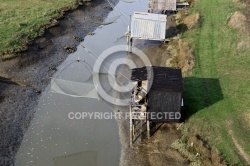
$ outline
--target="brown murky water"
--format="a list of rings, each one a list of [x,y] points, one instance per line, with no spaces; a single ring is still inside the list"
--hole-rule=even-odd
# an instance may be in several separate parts
[[[73,119],[69,118],[69,113],[84,112],[106,112],[111,113],[114,111],[106,103],[100,100],[87,98],[76,98],[49,92],[50,87],[48,86],[47,91],[43,92],[36,110],[36,114],[29,127],[23,139],[22,144],[18,152],[15,165],[20,166],[62,166],[66,165],[77,166],[81,165],[92,166],[108,166],[119,165],[121,150],[121,146],[117,123],[115,119],[92,119],[88,118],[80,119]],[[147,1],[121,1],[117,4],[117,8],[110,13],[104,23],[97,23],[101,25],[94,33],[87,36],[82,44],[98,55],[109,47],[120,44],[126,44],[126,39],[124,35],[127,30],[129,22],[129,16],[135,11],[147,11]],[[79,45],[76,53],[70,54],[65,63],[58,67],[58,72],[54,75],[67,80],[83,82],[90,78],[90,73],[86,70],[86,66],[74,63],[65,68],[71,60],[75,60],[80,59],[85,61],[88,65],[93,66],[96,59],[88,53]],[[113,57],[110,61],[126,56],[124,52]]]

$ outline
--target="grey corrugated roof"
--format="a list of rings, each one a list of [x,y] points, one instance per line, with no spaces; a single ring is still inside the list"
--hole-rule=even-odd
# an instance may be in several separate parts
[[[131,19],[131,38],[143,39],[150,40],[165,40],[166,28],[167,17],[166,15],[150,13],[138,12],[134,12]]]

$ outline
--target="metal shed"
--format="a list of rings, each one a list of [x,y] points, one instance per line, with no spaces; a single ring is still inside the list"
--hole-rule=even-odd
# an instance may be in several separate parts
[[[177,4],[176,0],[149,0],[149,11],[152,12],[156,10],[160,10],[162,11],[166,10],[164,11],[169,10],[176,11],[176,8]]]
[[[165,40],[166,32],[166,27],[167,17],[166,15],[149,13],[137,12],[136,12],[132,15],[131,22],[131,34],[130,38],[142,39],[153,40],[158,40],[162,41]]]

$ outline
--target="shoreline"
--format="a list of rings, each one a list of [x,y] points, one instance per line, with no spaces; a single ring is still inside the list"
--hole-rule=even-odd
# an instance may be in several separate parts
[[[46,31],[51,28],[57,26],[61,20],[65,17],[66,14],[72,12],[77,9],[83,7],[87,7],[89,2],[90,4],[92,0],[82,0],[82,2],[78,1],[73,2],[68,5],[60,8],[53,11],[57,13],[56,16],[52,16],[48,18],[50,19],[44,21],[44,23],[41,23],[40,27],[38,28],[37,33],[35,36],[31,36],[31,34],[30,34],[24,38],[28,39],[22,42],[24,43],[20,43],[18,47],[13,49],[14,48],[5,49],[7,50],[0,51],[0,62],[3,61],[5,61],[9,59],[12,59],[19,56],[24,52],[28,50],[34,43],[38,38],[44,36]],[[32,31],[33,31],[33,29],[29,30]]]

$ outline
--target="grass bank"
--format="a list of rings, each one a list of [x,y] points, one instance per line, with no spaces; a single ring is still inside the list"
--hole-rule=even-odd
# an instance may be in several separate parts
[[[28,44],[38,36],[42,35],[45,28],[57,23],[55,19],[61,17],[63,14],[63,10],[66,10],[77,7],[78,4],[76,0],[57,0],[53,1],[45,0],[26,0],[22,1],[18,0],[0,0],[0,60],[11,57],[16,55],[15,53],[26,49]]]
[[[237,10],[242,10],[241,5],[235,3],[230,0],[200,0],[188,11],[191,13],[201,13],[201,25],[183,34],[182,38],[189,41],[190,45],[194,47],[195,61],[195,68],[189,78],[185,78],[185,91],[184,95],[185,103],[185,109],[189,118],[184,128],[187,134],[195,134],[199,135],[211,145],[216,146],[223,155],[224,159],[233,165],[246,165],[243,156],[239,152],[241,149],[245,154],[250,155],[250,87],[250,63],[249,48],[236,49],[238,44],[247,38],[245,33],[241,33],[234,29],[229,27],[227,22],[231,15]],[[237,148],[235,141],[241,146]]]

